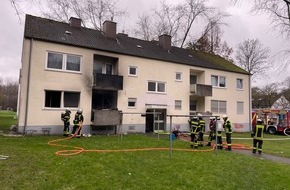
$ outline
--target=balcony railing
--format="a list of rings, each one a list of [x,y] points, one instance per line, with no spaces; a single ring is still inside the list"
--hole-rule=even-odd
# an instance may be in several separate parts
[[[111,90],[123,90],[123,76],[116,75],[112,75],[104,74],[94,73],[94,80],[93,87],[94,89]]]
[[[212,96],[212,87],[211,85],[195,84],[191,84],[190,87],[190,92],[192,95],[201,96]]]
[[[120,125],[122,122],[122,115],[123,115],[121,111],[117,110],[111,110],[107,109],[109,110],[93,110],[92,113],[92,125],[95,126],[105,126]]]

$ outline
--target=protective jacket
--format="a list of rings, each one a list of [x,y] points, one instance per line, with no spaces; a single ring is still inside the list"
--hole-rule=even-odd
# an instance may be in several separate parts
[[[194,134],[198,134],[200,130],[200,125],[198,120],[191,120],[191,133]]]
[[[232,133],[232,127],[231,123],[229,119],[226,119],[226,120],[223,125],[223,126],[225,133]]]
[[[80,114],[76,113],[75,116],[74,121],[73,121],[75,126],[79,126],[81,122],[82,124],[84,120],[84,118],[82,114]]]
[[[261,124],[257,124],[254,128],[252,134],[253,138],[259,140],[263,140],[263,135],[265,127],[265,126]]]

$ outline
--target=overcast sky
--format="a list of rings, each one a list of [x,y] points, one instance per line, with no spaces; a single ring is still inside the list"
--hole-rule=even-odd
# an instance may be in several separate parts
[[[213,5],[230,14],[231,16],[225,20],[229,26],[224,27],[224,32],[223,39],[235,50],[237,44],[242,42],[247,39],[259,39],[263,45],[270,48],[271,52],[271,56],[273,56],[283,49],[286,45],[282,38],[274,31],[270,30],[269,18],[265,15],[254,15],[250,13],[250,6],[245,3],[238,6],[234,6],[228,2],[230,0],[210,0],[210,4]],[[3,14],[0,18],[1,33],[0,42],[0,77],[2,78],[18,80],[19,72],[21,65],[22,41],[23,43],[24,14],[22,19],[22,23],[20,23],[15,11],[11,6],[9,0],[1,1],[0,12]],[[134,25],[131,21],[144,11],[149,11],[157,5],[159,0],[119,0],[123,7],[127,9],[128,14],[128,21],[118,25],[118,33],[125,28],[131,30]],[[286,72],[281,74],[277,72],[275,68],[279,67],[279,63],[274,62],[274,67],[266,73],[271,77],[266,77],[253,83],[254,86],[268,84],[274,82],[283,81],[287,76]],[[23,12],[37,16],[41,16],[36,9],[22,2],[21,5]],[[176,0],[166,0],[167,3],[176,3]]]

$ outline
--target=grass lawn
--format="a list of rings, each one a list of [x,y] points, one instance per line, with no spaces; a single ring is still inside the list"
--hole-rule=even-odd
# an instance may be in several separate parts
[[[290,166],[232,152],[220,151],[216,156],[215,151],[207,152],[190,152],[173,150],[171,158],[168,150],[157,151],[115,152],[85,152],[71,156],[56,156],[56,151],[72,148],[64,147],[48,146],[48,141],[60,138],[62,136],[38,136],[14,137],[0,136],[0,154],[9,156],[8,160],[0,160],[0,169],[1,175],[0,182],[2,190],[19,189],[24,190],[36,189],[71,190],[75,189],[110,190],[116,190],[171,189],[183,190],[202,189],[208,190],[215,189],[272,189],[289,189],[290,185]],[[169,147],[169,139],[167,135],[158,140],[156,135],[125,135],[122,140],[115,136],[93,136],[89,138],[73,139],[57,142],[59,144],[82,147],[86,150],[107,149],[127,149],[138,148]],[[283,156],[290,158],[290,152],[285,151],[290,148],[290,141],[265,141],[264,152],[273,153],[283,151]],[[173,140],[173,148],[189,149],[189,143],[178,140]],[[252,140],[233,140],[234,143],[252,144]],[[250,137],[249,133],[233,134],[233,137]],[[267,135],[266,138],[276,138],[276,135]],[[283,135],[277,138],[285,138]]]
[[[16,125],[17,123],[17,119],[15,119],[16,113],[17,112],[7,111],[0,111],[0,131],[3,131],[5,133],[9,132],[11,125]]]

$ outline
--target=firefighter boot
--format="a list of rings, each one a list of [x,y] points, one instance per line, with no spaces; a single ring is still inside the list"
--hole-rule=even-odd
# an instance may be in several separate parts
[[[254,150],[253,148],[252,153],[254,153],[255,155],[256,151],[255,148]]]

